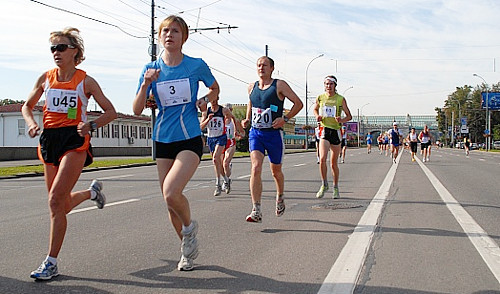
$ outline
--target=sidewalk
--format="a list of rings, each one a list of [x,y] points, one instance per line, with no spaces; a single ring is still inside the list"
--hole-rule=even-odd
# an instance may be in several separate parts
[[[25,166],[36,165],[40,165],[43,163],[38,159],[33,159],[29,160],[22,160],[0,161],[0,168],[5,167]],[[112,160],[121,159],[134,159],[151,158],[151,156],[110,156],[106,157],[94,157],[94,161]],[[311,149],[307,150],[303,149],[285,149],[285,153],[310,152],[315,152],[315,149]],[[209,155],[209,153],[204,153],[204,155]]]
[[[20,160],[4,161],[0,161],[0,168],[5,167],[25,166],[36,165],[40,165],[43,163],[38,159],[33,159],[31,160]],[[124,159],[145,158],[152,158],[149,156],[114,156],[112,157],[94,157],[94,161],[112,160],[117,159]]]

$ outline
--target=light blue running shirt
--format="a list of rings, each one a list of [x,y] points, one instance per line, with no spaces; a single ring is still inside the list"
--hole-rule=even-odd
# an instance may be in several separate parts
[[[160,69],[159,78],[149,86],[147,93],[152,90],[159,112],[154,126],[152,138],[155,142],[170,143],[190,139],[201,135],[201,130],[199,124],[197,109],[196,104],[199,87],[199,81],[202,81],[207,88],[211,86],[215,81],[215,79],[206,63],[200,58],[194,58],[184,55],[182,62],[177,66],[173,67],[167,66],[161,58],[155,61],[146,64],[142,71],[139,81],[138,92],[144,80],[144,74],[149,68]]]

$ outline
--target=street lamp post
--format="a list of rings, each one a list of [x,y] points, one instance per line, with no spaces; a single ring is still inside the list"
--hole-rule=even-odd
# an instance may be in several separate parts
[[[345,93],[349,90],[353,88],[353,86],[348,87],[346,90],[345,89],[342,95],[343,96],[345,96]]]
[[[485,100],[486,108],[486,129],[488,132],[486,138],[486,151],[490,150],[490,136],[491,132],[490,127],[489,100],[489,96],[488,85],[485,79],[479,75],[478,75],[474,73],[473,76],[477,77],[481,79],[482,79],[485,84],[486,88],[486,102]]]
[[[365,104],[360,107],[362,108],[358,108],[358,124],[357,128],[358,142],[358,147],[360,147],[360,109],[361,109],[361,113],[362,115],[362,111],[363,107],[371,103],[367,103]]]
[[[324,56],[324,54],[320,54],[311,60],[308,64],[306,68],[305,77],[305,108],[306,112],[305,117],[305,147],[307,151],[308,149],[308,108],[307,103],[308,105],[308,71],[309,67],[313,61],[323,56]]]

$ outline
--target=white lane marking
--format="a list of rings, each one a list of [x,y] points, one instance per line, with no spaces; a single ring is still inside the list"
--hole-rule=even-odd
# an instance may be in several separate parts
[[[500,283],[500,249],[498,245],[467,212],[455,198],[451,194],[437,178],[421,161],[417,159],[418,163],[434,187],[449,210],[453,215],[464,231],[468,236],[471,242],[479,253],[499,283]]]
[[[402,151],[398,157],[396,163],[392,165],[378,191],[374,197],[355,228],[324,281],[318,293],[319,294],[333,293],[348,294],[353,293],[360,273],[368,252],[383,206],[388,195],[397,170],[402,155]]]
[[[140,201],[140,199],[131,199],[127,200],[119,201],[115,202],[106,204],[106,207],[123,204]],[[78,209],[71,211],[68,215],[72,214],[77,213],[98,209],[97,207],[93,206],[94,207],[90,207]]]
[[[206,168],[213,167],[213,165],[208,165],[204,166],[198,166],[198,169]]]
[[[132,174],[126,174],[124,175],[115,176],[105,177],[100,177],[97,179],[102,180],[106,180],[122,178],[132,177],[136,175]]]
[[[295,167],[305,166],[307,164],[303,163],[301,164],[297,164],[293,166]]]
[[[249,174],[247,175],[245,175],[237,177],[237,179],[241,179],[248,178],[252,175]]]

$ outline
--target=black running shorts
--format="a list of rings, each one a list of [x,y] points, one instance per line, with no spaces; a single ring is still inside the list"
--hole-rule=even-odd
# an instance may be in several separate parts
[[[340,130],[333,129],[325,127],[324,128],[322,135],[322,139],[323,139],[327,140],[330,144],[334,145],[338,145],[341,143],[340,136]]]
[[[178,154],[182,151],[187,150],[191,151],[197,154],[201,160],[203,152],[203,142],[201,136],[198,136],[193,138],[186,140],[169,143],[164,143],[155,141],[156,153],[156,158],[175,159]]]
[[[71,127],[49,128],[43,130],[40,136],[38,151],[39,159],[45,164],[59,166],[63,156],[69,152],[87,152],[87,157],[84,166],[90,165],[93,161],[92,149],[90,143],[90,135],[82,137],[78,134],[76,126],[69,126]]]

